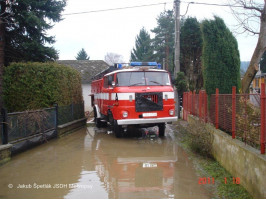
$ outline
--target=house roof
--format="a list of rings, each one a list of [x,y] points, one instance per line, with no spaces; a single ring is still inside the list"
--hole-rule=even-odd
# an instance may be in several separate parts
[[[80,72],[82,77],[82,83],[90,83],[93,76],[109,68],[109,65],[105,62],[102,60],[58,60],[57,63],[72,67],[73,68]]]

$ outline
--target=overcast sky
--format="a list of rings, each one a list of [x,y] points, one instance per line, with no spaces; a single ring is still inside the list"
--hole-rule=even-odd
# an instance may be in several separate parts
[[[129,61],[131,51],[134,46],[136,37],[142,27],[149,31],[158,25],[156,19],[161,12],[173,8],[173,0],[86,0],[67,0],[67,5],[63,14],[81,12],[100,10],[125,7],[161,3],[167,2],[165,4],[138,8],[109,11],[75,15],[64,15],[64,20],[55,24],[53,28],[48,33],[55,36],[56,40],[54,46],[59,52],[59,60],[73,60],[82,47],[85,49],[91,60],[103,60],[107,52],[111,52],[123,55],[125,63]],[[233,31],[237,24],[229,8],[212,6],[190,4],[188,11],[186,16],[197,17],[198,20],[211,19],[216,15],[223,18],[226,24],[236,37],[238,41],[241,61],[246,61],[250,60],[257,42],[257,36],[252,36],[245,34],[237,34]],[[227,0],[218,0],[214,1],[208,0],[194,0],[194,2],[201,2],[227,4]],[[188,0],[184,0],[181,4],[181,15],[186,13],[187,6]],[[153,37],[152,33],[149,34]]]

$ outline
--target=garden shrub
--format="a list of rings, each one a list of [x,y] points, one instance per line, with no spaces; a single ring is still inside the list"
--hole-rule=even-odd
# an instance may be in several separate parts
[[[194,152],[206,157],[213,158],[212,146],[213,138],[212,134],[207,130],[204,123],[200,121],[197,123],[189,124],[188,131],[189,129],[189,143],[190,147]]]
[[[54,103],[58,103],[58,105],[67,105],[72,103],[79,103],[83,101],[81,85],[81,78],[79,72],[74,69],[70,67],[64,66],[54,62],[43,63],[33,62],[26,63],[12,63],[7,67],[5,68],[3,82],[4,86],[3,93],[4,103],[9,112],[21,111],[28,110],[38,109],[47,107],[51,107]]]

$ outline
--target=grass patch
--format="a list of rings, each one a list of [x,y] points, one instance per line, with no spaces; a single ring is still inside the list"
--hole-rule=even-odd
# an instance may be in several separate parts
[[[238,182],[237,177],[234,177],[216,161],[212,159],[205,159],[204,163],[202,160],[199,163],[210,177],[213,177],[218,186],[217,189],[217,193],[220,198],[233,199],[249,199],[253,197],[248,193],[244,187],[236,183]]]
[[[195,137],[195,132],[190,134],[191,127],[187,126],[187,124],[183,121],[179,121],[174,125],[176,130],[178,130],[177,137],[179,139],[179,143],[187,152],[194,162],[194,164],[200,177],[207,177],[214,178],[215,182],[214,186],[216,191],[214,191],[215,195],[219,198],[232,199],[251,199],[252,197],[243,186],[237,184],[237,177],[233,177],[230,173],[208,154],[205,154],[204,151],[196,151],[201,148],[196,148],[191,145],[195,145],[195,141],[191,143],[191,138]],[[200,146],[205,143],[200,142],[196,145]],[[209,189],[213,189],[213,187]]]

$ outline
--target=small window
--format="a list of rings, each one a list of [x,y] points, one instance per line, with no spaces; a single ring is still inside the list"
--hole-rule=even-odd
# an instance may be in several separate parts
[[[104,77],[104,88],[108,88],[108,77]]]
[[[108,76],[108,86],[112,87],[112,83],[114,80],[114,75],[110,75],[112,76]]]
[[[104,88],[112,87],[112,83],[114,80],[114,75],[112,75],[104,77]]]

